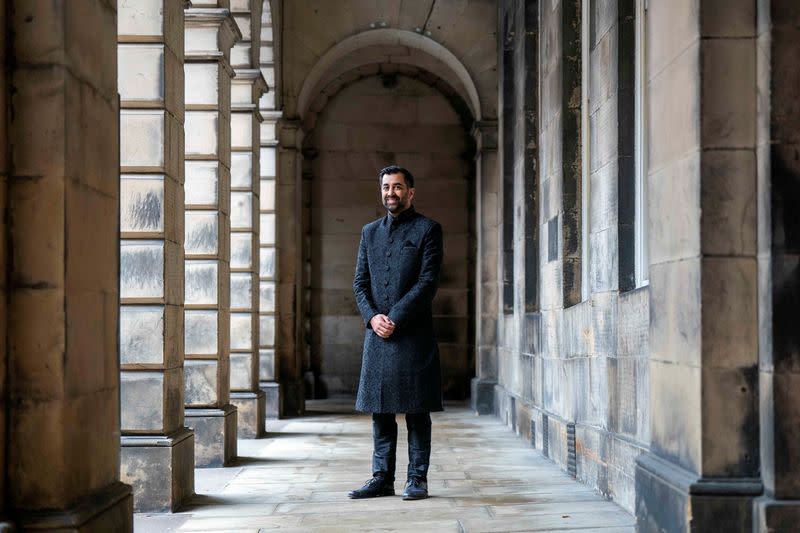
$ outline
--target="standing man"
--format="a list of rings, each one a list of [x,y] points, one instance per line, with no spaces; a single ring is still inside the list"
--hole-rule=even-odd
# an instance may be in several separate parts
[[[403,167],[391,166],[379,171],[379,179],[383,204],[388,211],[387,215],[364,226],[359,247],[354,282],[355,298],[366,327],[361,374],[356,404],[356,410],[373,413],[373,477],[364,486],[349,493],[350,499],[394,495],[394,486],[397,432],[395,414],[404,412],[408,434],[408,450],[409,462],[403,499],[412,500],[427,498],[427,477],[431,448],[431,411],[442,411],[440,360],[433,329],[432,302],[436,292],[443,253],[442,232],[440,224],[416,212],[412,204],[415,192],[413,175]]]

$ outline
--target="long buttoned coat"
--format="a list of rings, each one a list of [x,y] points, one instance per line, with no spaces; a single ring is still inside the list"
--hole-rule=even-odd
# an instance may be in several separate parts
[[[418,213],[411,206],[396,217],[389,215],[363,226],[354,279],[355,298],[366,327],[356,410],[375,413],[418,413],[442,410],[441,375],[439,353],[433,327],[432,303],[437,289],[443,254],[442,231],[440,224]],[[388,339],[381,338],[372,330],[369,321],[377,314],[386,314],[395,324],[395,330]]]

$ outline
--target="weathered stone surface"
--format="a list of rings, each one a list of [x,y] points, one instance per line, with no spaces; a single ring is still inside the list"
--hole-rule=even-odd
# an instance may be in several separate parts
[[[212,408],[204,409],[186,409],[186,425],[195,432],[195,467],[199,468],[228,466],[237,455],[237,409],[232,405],[228,404],[219,409]]]

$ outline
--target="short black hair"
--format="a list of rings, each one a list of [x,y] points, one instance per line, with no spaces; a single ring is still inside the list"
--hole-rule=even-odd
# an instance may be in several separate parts
[[[408,188],[414,188],[414,178],[411,172],[404,168],[399,166],[394,165],[390,165],[380,170],[378,177],[379,179],[379,183],[382,184],[382,178],[386,175],[399,173],[403,175],[405,183]]]

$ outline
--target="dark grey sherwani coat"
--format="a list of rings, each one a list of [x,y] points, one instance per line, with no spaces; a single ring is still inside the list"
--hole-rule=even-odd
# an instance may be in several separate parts
[[[432,301],[436,293],[443,254],[442,231],[440,224],[416,212],[412,206],[394,218],[389,214],[364,226],[358,252],[354,284],[356,301],[366,326],[360,381],[356,403],[356,410],[375,413],[416,413],[442,410],[441,375],[438,347],[435,339],[432,316]],[[372,330],[368,321],[378,313],[387,315],[395,324],[395,330],[388,339],[383,339]]]

